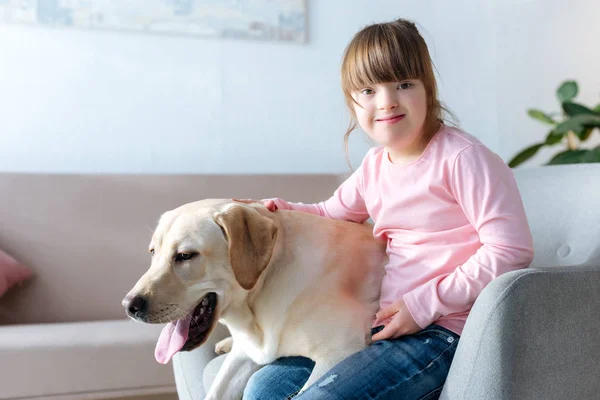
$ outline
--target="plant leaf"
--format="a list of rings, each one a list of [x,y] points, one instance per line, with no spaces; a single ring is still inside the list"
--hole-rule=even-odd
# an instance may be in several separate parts
[[[589,127],[600,127],[600,115],[594,114],[580,114],[576,115],[557,125],[554,131],[558,133],[567,133],[568,131],[572,131],[581,135],[585,129]]]
[[[586,155],[589,150],[579,149],[577,150],[567,150],[556,154],[548,163],[548,165],[569,164],[582,163],[582,158]]]
[[[595,163],[600,162],[600,146],[598,146],[593,149],[587,151],[587,152],[582,158],[582,163]]]
[[[573,116],[583,114],[590,114],[594,115],[596,113],[587,107],[577,103],[567,101],[562,104],[562,107],[566,114],[572,117]]]
[[[517,166],[526,161],[535,155],[542,146],[544,146],[544,143],[540,143],[529,147],[525,149],[519,153],[511,160],[510,160],[508,164],[511,169]]]
[[[572,131],[578,134],[580,134],[585,129],[581,122],[574,118],[571,118],[557,125],[554,131],[557,133],[562,133],[564,134],[570,131]]]
[[[554,131],[552,131],[547,135],[545,143],[547,145],[553,145],[561,141],[565,134],[563,133],[558,133]]]
[[[582,133],[578,135],[580,140],[583,141],[587,140],[588,139],[595,128],[593,127],[587,127]]]
[[[593,111],[600,114],[600,104],[599,104],[595,107],[594,107]]]
[[[534,109],[529,109],[528,111],[528,115],[533,118],[544,123],[550,124],[553,125],[557,123],[552,119],[552,117],[540,110]]]
[[[572,99],[577,95],[578,91],[578,84],[574,81],[564,81],[558,89],[556,93],[559,100],[562,102],[570,101]]]

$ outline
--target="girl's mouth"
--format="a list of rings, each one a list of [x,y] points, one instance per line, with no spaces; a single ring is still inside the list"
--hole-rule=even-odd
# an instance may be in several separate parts
[[[377,122],[381,122],[389,124],[393,124],[398,122],[405,118],[405,114],[400,114],[402,115],[399,115],[387,118],[381,118],[376,120]]]

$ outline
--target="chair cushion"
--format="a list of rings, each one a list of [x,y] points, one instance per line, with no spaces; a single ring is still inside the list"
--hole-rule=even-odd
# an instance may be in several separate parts
[[[214,381],[218,372],[224,361],[227,355],[222,355],[213,359],[209,362],[204,369],[203,376],[203,382],[205,390],[208,392]]]
[[[214,350],[216,343],[229,335],[227,329],[224,325],[218,324],[205,343],[197,349],[187,352],[179,352],[172,358],[173,367],[176,380],[178,396],[180,400],[199,400],[204,399],[208,388],[203,381],[203,377],[205,368],[216,355]],[[214,373],[218,372],[218,366]],[[213,377],[209,384],[212,383]]]
[[[483,291],[475,303],[467,322],[440,398],[446,400],[561,399],[596,399],[600,390],[599,368],[600,348],[596,341],[599,329],[600,311],[600,265],[593,267],[566,267],[542,269],[527,269],[509,272],[492,281]]]
[[[515,170],[515,177],[521,194],[533,237],[535,254],[531,267],[536,268],[571,266],[587,266],[600,265],[600,183],[600,163],[594,164],[580,164],[547,166]]]

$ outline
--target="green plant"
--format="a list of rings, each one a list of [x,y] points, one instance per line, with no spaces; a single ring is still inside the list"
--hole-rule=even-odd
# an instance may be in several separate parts
[[[600,162],[600,146],[590,149],[580,149],[580,144],[589,139],[595,129],[600,127],[600,103],[592,109],[572,101],[578,95],[578,84],[574,81],[566,81],[561,84],[556,93],[562,107],[562,113],[554,114],[549,114],[536,109],[528,109],[528,115],[537,120],[552,126],[544,142],[535,144],[521,151],[508,163],[512,169],[534,156],[542,146],[552,146],[560,143],[566,145],[567,149],[558,153],[546,164],[559,164],[586,163]],[[561,120],[555,120],[558,116]]]

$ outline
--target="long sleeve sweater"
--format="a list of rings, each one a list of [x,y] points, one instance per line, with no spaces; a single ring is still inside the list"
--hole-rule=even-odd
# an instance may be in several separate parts
[[[512,171],[501,159],[473,136],[451,127],[443,127],[433,137],[419,158],[408,165],[393,164],[385,147],[373,147],[364,158],[359,168],[338,188],[330,199],[317,204],[292,203],[278,198],[273,199],[280,209],[296,210],[336,219],[363,222],[370,217],[374,222],[374,236],[387,240],[388,261],[381,289],[380,310],[402,297],[415,322],[422,328],[435,323],[460,334],[472,305],[485,286],[496,277],[509,271],[527,267],[533,259],[533,242],[520,195]]]

